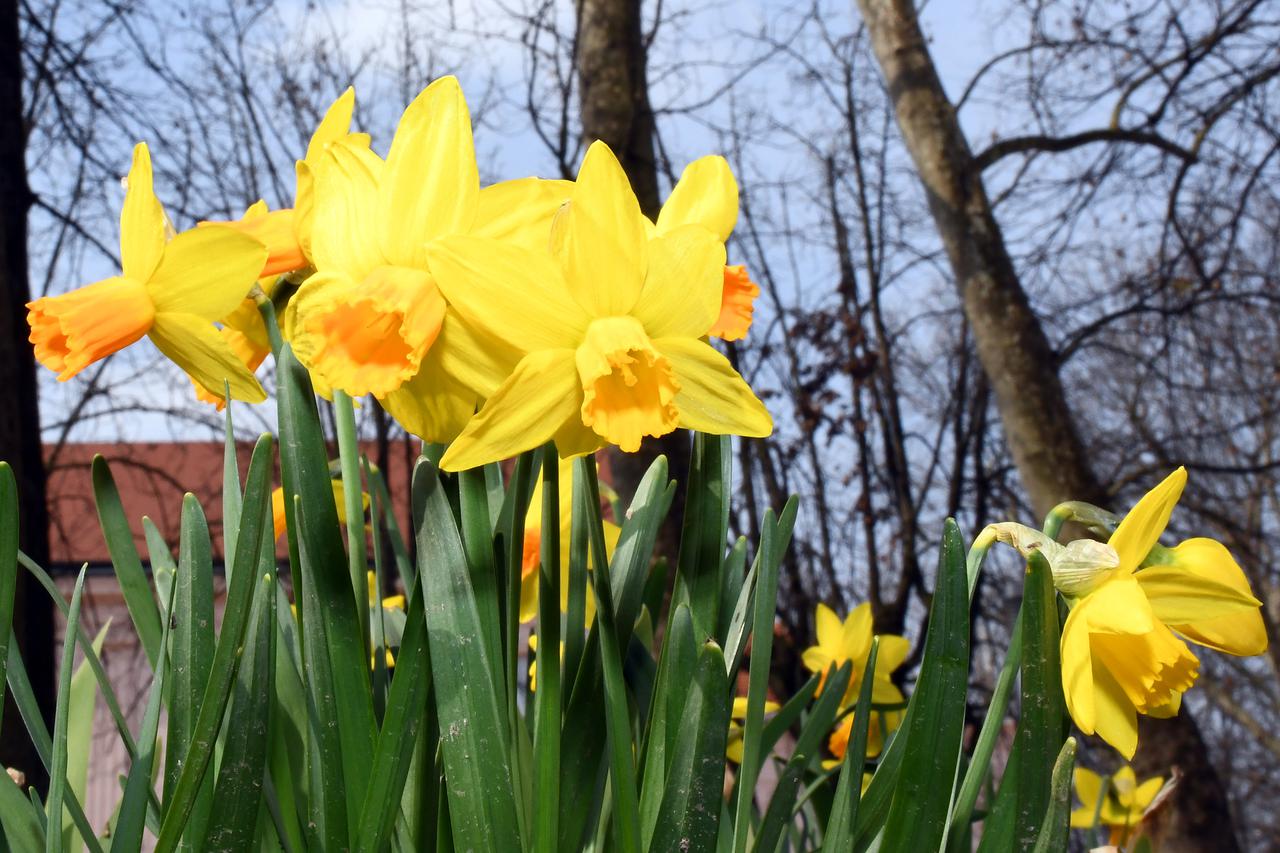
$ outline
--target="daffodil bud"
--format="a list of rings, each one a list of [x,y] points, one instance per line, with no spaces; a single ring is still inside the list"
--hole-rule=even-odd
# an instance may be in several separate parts
[[[1055,587],[1068,597],[1079,597],[1093,590],[1119,565],[1119,556],[1113,547],[1105,543],[1085,539],[1072,541],[1049,560]]]

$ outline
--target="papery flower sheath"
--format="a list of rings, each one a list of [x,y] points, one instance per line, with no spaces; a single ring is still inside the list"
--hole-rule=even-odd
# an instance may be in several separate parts
[[[213,324],[231,313],[249,292],[268,254],[262,243],[230,228],[217,226],[199,227],[167,239],[167,219],[153,188],[151,160],[145,143],[135,146],[121,217],[122,274],[55,297],[43,297],[26,304],[36,358],[65,382],[89,365],[149,335],[159,350],[205,388],[222,388],[227,381],[233,398],[257,403],[265,398],[263,388]]]
[[[586,155],[570,200],[554,220],[550,254],[475,236],[445,238],[432,247],[432,269],[456,313],[488,338],[504,341],[523,353],[519,363],[441,459],[445,470],[458,470],[505,458],[554,439],[561,456],[582,455],[610,443],[628,452],[638,450],[643,436],[661,436],[681,427],[717,434],[768,435],[773,426],[767,411],[727,360],[701,339],[719,313],[723,246],[704,228],[689,225],[649,241],[644,218],[623,170],[606,144],[594,143]]]
[[[315,173],[309,252],[316,269],[290,301],[285,317],[285,333],[300,361],[311,371],[319,390],[340,389],[354,397],[373,394],[408,431],[430,441],[447,441],[459,432],[475,409],[476,394],[442,366],[443,350],[467,343],[466,329],[448,320],[445,301],[428,266],[425,248],[428,241],[469,230],[475,217],[479,190],[468,109],[456,79],[448,77],[433,82],[405,109],[385,162],[366,148],[341,139],[327,144]],[[481,363],[488,357],[474,347],[457,361]]]
[[[1170,716],[1177,713],[1183,693],[1193,685],[1200,667],[1186,640],[1235,655],[1255,655],[1267,649],[1267,639],[1257,601],[1241,568],[1223,544],[1208,538],[1191,538],[1168,550],[1157,543],[1186,484],[1186,471],[1181,467],[1143,497],[1123,519],[1088,572],[1077,563],[1071,565],[1067,594],[1072,606],[1061,636],[1062,678],[1067,707],[1078,727],[1087,734],[1097,734],[1130,759],[1137,747],[1137,715]]]

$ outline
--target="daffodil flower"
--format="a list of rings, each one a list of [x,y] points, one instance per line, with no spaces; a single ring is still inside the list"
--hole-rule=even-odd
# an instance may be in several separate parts
[[[442,366],[441,351],[466,338],[466,330],[446,319],[446,305],[426,260],[426,241],[469,230],[475,217],[479,189],[468,110],[457,80],[448,76],[432,83],[405,109],[385,162],[366,148],[338,140],[327,145],[314,181],[315,202],[311,216],[310,254],[316,269],[290,301],[285,317],[285,333],[300,361],[311,371],[321,389],[341,389],[355,398],[372,393],[404,427],[425,440],[446,441],[458,433],[474,411],[477,395]]]
[[[1082,732],[1099,735],[1129,759],[1137,747],[1137,713],[1167,717],[1177,713],[1183,693],[1194,684],[1200,664],[1185,640],[1239,656],[1259,654],[1268,647],[1259,607],[1244,573],[1221,542],[1206,538],[1191,538],[1168,550],[1157,545],[1186,483],[1186,470],[1180,467],[1140,500],[1101,549],[1091,547],[1092,563],[1074,562],[1063,576],[1071,609],[1062,631],[1061,652],[1064,693],[1070,714]]]
[[[524,354],[512,373],[492,395],[441,459],[445,470],[459,470],[506,458],[554,439],[562,457],[581,455],[611,444],[633,453],[644,436],[662,436],[680,427],[711,433],[763,437],[773,430],[768,412],[725,358],[701,339],[719,311],[723,246],[702,227],[688,226],[648,241],[644,219],[624,172],[607,145],[597,142],[588,150],[568,204],[556,218],[552,232],[554,253],[543,253],[471,235],[439,240],[432,249],[432,267],[447,298],[459,315],[488,338],[504,340]]]
[[[122,274],[55,297],[43,297],[26,304],[36,358],[65,382],[89,366],[148,335],[160,351],[206,388],[220,388],[228,381],[233,398],[256,403],[266,398],[261,386],[213,325],[232,312],[250,290],[268,252],[257,240],[225,227],[200,227],[167,239],[167,219],[153,189],[152,167],[147,146],[141,143],[135,146],[121,218]]]
[[[312,227],[315,205],[315,181],[331,162],[325,155],[331,146],[340,143],[352,148],[368,150],[371,142],[368,134],[351,132],[350,128],[355,106],[354,88],[348,87],[328,108],[310,139],[304,158],[296,162],[296,176],[295,197],[292,220],[295,241],[303,256],[308,260],[312,259],[311,243]]]
[[[743,741],[745,732],[744,728],[747,712],[748,697],[735,697],[731,710],[731,716],[726,745],[726,757],[731,761],[737,764],[741,764],[743,759],[744,751]],[[775,701],[765,700],[763,707],[763,711],[765,715],[776,713],[780,707]]]
[[[722,243],[726,242],[736,224],[739,210],[739,189],[727,162],[723,157],[712,155],[695,160],[687,166],[659,213],[655,231],[659,236],[692,224],[704,227]],[[760,291],[759,286],[752,282],[744,265],[725,265],[723,269],[720,312],[705,334],[729,341],[745,338],[753,320],[754,302]]]
[[[519,614],[520,622],[529,622],[537,616],[542,523],[542,482],[540,477],[532,494],[526,517],[523,546]],[[572,499],[572,461],[560,460],[558,473],[559,481],[559,506],[560,580],[559,587],[561,611],[567,611],[569,590],[568,574],[571,545]],[[611,559],[621,533],[620,526],[606,520],[603,524],[607,556]],[[593,621],[595,610],[593,592],[588,584],[586,591],[585,622],[588,626]],[[591,569],[589,553],[587,568]]]
[[[1116,846],[1126,843],[1129,835],[1142,821],[1147,810],[1156,798],[1165,783],[1161,777],[1148,778],[1139,784],[1132,768],[1126,764],[1115,774],[1105,780],[1096,773],[1083,767],[1075,768],[1073,780],[1076,793],[1082,805],[1071,813],[1070,823],[1073,828],[1091,828],[1101,825],[1111,829],[1109,844]]]
[[[822,674],[819,689],[815,695],[820,694],[830,673],[849,661],[853,661],[853,672],[841,704],[844,708],[853,702],[862,684],[873,637],[873,625],[870,604],[864,603],[854,608],[843,622],[827,605],[819,603],[815,619],[817,644],[804,650],[801,661],[812,672]],[[891,679],[892,672],[902,665],[910,651],[910,644],[903,636],[881,635],[872,691],[872,703],[885,705],[905,702],[904,696]]]
[[[869,720],[866,747],[866,756],[873,759],[881,753],[886,739],[900,727],[904,714],[902,710],[882,711],[873,710]],[[841,720],[828,738],[828,750],[833,756],[833,760],[823,760],[825,770],[837,766],[844,758],[847,751],[855,714],[849,713]]]

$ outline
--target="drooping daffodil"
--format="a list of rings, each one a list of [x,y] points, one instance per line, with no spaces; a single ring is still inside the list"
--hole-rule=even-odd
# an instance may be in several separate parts
[[[1082,805],[1071,812],[1070,825],[1075,828],[1109,827],[1110,831],[1109,843],[1114,846],[1126,845],[1129,836],[1141,823],[1147,810],[1151,806],[1164,785],[1164,780],[1159,777],[1148,778],[1139,784],[1132,768],[1126,764],[1113,775],[1105,778],[1087,768],[1079,767],[1075,769],[1073,779],[1076,794]]]
[[[711,433],[758,437],[770,434],[773,422],[761,402],[724,357],[701,338],[719,313],[724,247],[704,228],[689,225],[649,241],[636,198],[622,168],[606,144],[596,142],[589,148],[569,200],[553,221],[550,253],[470,235],[438,240],[431,249],[431,267],[447,299],[460,316],[488,338],[505,341],[523,353],[511,374],[493,393],[440,461],[442,468],[453,472],[509,457],[554,439],[561,457],[581,455],[611,444],[634,453],[645,436],[660,437],[680,427]]]
[[[90,365],[148,335],[159,350],[206,388],[222,388],[227,381],[233,398],[256,403],[266,398],[261,386],[214,325],[236,308],[250,291],[268,254],[261,242],[227,227],[200,227],[168,238],[170,226],[154,190],[151,160],[145,143],[135,146],[120,223],[122,274],[58,296],[39,298],[27,304],[31,340],[37,360],[66,381]]]
[[[804,650],[802,660],[807,669],[822,676],[819,689],[815,695],[820,695],[828,676],[846,662],[853,661],[853,671],[841,705],[846,707],[855,700],[863,680],[873,638],[873,623],[870,603],[864,603],[854,608],[843,621],[826,605],[821,603],[817,606],[815,620],[817,644]],[[902,665],[910,651],[910,644],[903,636],[881,635],[872,691],[872,702],[876,704],[896,704],[904,702],[904,696],[891,679],[892,672]]]

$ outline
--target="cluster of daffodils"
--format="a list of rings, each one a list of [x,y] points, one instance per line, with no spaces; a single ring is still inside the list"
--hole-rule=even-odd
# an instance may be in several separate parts
[[[385,158],[372,151],[369,135],[350,131],[355,95],[350,89],[330,107],[297,166],[294,206],[270,212],[258,201],[236,222],[205,222],[176,236],[155,193],[148,147],[136,146],[121,218],[122,274],[68,293],[28,303],[31,338],[38,360],[64,380],[145,336],[190,376],[200,398],[222,405],[224,396],[255,403],[266,398],[255,372],[271,351],[271,334],[260,310],[274,303],[285,306],[280,331],[322,395],[374,396],[411,434],[449,447],[440,464],[449,471],[495,462],[553,440],[563,458],[614,446],[635,452],[645,436],[660,437],[680,427],[716,434],[767,436],[773,425],[764,406],[708,338],[737,339],[748,333],[757,289],[741,266],[726,265],[725,243],[737,219],[737,186],[723,157],[705,157],[689,165],[654,222],[643,215],[621,165],[604,143],[591,145],[575,181],[522,179],[480,187],[467,104],[455,78],[432,82],[404,111]]]

